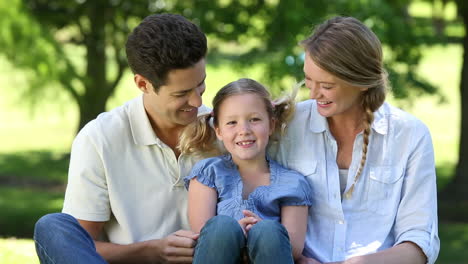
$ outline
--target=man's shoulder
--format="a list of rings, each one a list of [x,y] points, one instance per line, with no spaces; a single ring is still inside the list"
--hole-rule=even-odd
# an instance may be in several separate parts
[[[124,104],[113,109],[109,111],[101,113],[97,117],[86,124],[79,132],[78,136],[85,136],[93,138],[95,140],[102,141],[103,139],[120,138],[130,132],[130,128],[129,109],[133,99]]]

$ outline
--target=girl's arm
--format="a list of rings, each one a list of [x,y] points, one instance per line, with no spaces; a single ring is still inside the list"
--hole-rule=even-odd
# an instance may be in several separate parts
[[[307,230],[308,206],[283,206],[281,209],[281,222],[285,227],[287,229],[290,241],[292,247],[292,251],[294,259],[297,260],[302,257],[302,253],[304,246],[305,239],[305,235]]]
[[[195,178],[190,181],[188,192],[188,211],[189,223],[191,227],[192,231],[199,233],[202,228],[209,219],[216,215],[217,195],[217,191],[214,189],[200,183]]]

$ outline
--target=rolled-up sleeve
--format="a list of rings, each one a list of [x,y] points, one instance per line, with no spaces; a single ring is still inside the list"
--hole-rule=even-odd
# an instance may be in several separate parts
[[[406,168],[401,196],[401,202],[397,214],[394,228],[395,236],[395,245],[407,241],[417,244],[422,250],[426,256],[429,264],[435,263],[440,249],[440,243],[438,235],[437,202],[437,196],[435,166],[433,149],[431,137],[427,127],[421,123],[416,128],[412,135],[413,151],[409,154]]]

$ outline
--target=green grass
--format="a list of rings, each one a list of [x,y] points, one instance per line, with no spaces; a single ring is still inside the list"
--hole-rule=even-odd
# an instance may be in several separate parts
[[[30,239],[22,239],[8,238],[6,239],[0,239],[0,263],[11,264],[22,264],[26,263],[31,264],[40,263],[36,255],[33,241]]]
[[[1,210],[0,219],[0,236],[7,237],[15,237],[30,238],[33,236],[34,224],[41,216],[53,212],[60,212],[63,204],[63,190],[54,190],[38,189],[11,187],[0,187],[0,206]],[[6,263],[4,262],[0,261],[0,263]]]

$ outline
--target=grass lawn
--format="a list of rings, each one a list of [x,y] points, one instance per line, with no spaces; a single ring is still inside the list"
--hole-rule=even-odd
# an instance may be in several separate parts
[[[38,259],[35,252],[35,247],[33,241],[30,239],[22,239],[9,238],[5,239],[0,239],[0,263],[9,264],[32,264],[39,263]]]

